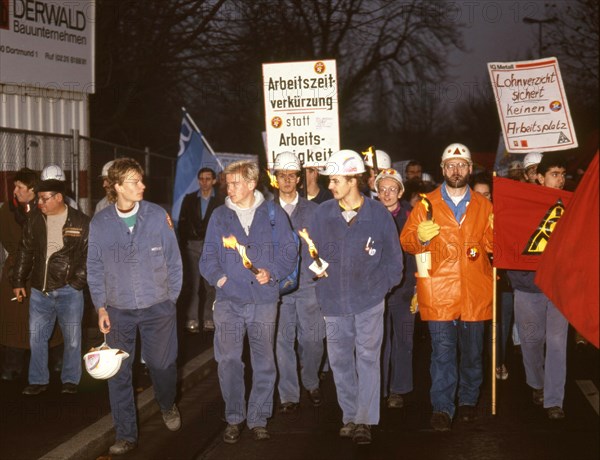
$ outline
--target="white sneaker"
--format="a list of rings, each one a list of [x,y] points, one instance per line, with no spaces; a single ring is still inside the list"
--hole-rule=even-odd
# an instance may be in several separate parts
[[[509,375],[506,367],[503,363],[502,365],[496,368],[496,379],[501,380],[507,380]]]

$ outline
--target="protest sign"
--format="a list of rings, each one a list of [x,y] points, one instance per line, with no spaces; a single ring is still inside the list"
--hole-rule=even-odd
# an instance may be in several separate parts
[[[324,60],[322,61],[311,61],[263,64],[263,75],[267,155],[267,162],[270,169],[273,165],[275,156],[280,153],[286,151],[296,154],[304,166],[325,166],[330,155],[339,150],[339,132],[336,60]]]
[[[495,96],[504,139],[507,151],[513,153],[527,153],[531,151],[557,151],[577,147],[577,141],[557,60],[556,58],[547,58],[539,60],[505,63],[488,63],[488,69]]]

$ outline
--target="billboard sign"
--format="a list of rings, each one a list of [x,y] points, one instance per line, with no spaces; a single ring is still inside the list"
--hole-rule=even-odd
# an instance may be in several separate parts
[[[94,93],[94,66],[95,0],[0,0],[0,83],[7,85],[24,86],[44,89],[72,91],[86,93]]]

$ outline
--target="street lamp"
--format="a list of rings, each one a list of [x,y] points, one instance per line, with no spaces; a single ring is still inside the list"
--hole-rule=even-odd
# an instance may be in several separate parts
[[[523,17],[522,21],[527,24],[537,24],[539,28],[538,45],[538,50],[539,58],[542,58],[542,48],[543,50],[542,41],[542,25],[548,23],[553,23],[557,21],[557,17],[553,17],[544,19],[538,19],[527,17]]]

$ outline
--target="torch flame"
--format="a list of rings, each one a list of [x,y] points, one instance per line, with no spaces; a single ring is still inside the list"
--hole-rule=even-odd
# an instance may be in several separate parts
[[[432,220],[433,213],[432,209],[432,205],[430,201],[428,199],[425,194],[421,193],[419,195],[421,198],[421,202],[425,208],[426,210],[427,220]]]
[[[231,235],[228,237],[222,237],[223,244],[225,248],[236,249],[242,258],[242,261],[245,268],[252,269],[253,265],[249,258],[246,255],[245,247],[239,244],[235,236]]]
[[[306,243],[308,247],[309,252],[312,258],[315,259],[318,257],[318,252],[314,243],[310,237],[306,229],[306,228],[303,229],[298,231],[299,236],[303,238]]]
[[[279,189],[279,187],[277,179],[275,175],[271,174],[269,170],[267,168],[266,170],[267,174],[270,180],[270,186],[276,189]]]
[[[426,210],[427,211],[429,212],[431,208],[431,204],[425,194],[421,193],[419,195],[421,198],[421,202],[424,206]]]
[[[366,158],[364,159],[368,160],[371,158],[373,158],[375,152],[374,151],[373,146],[369,146],[367,150],[360,153]]]

